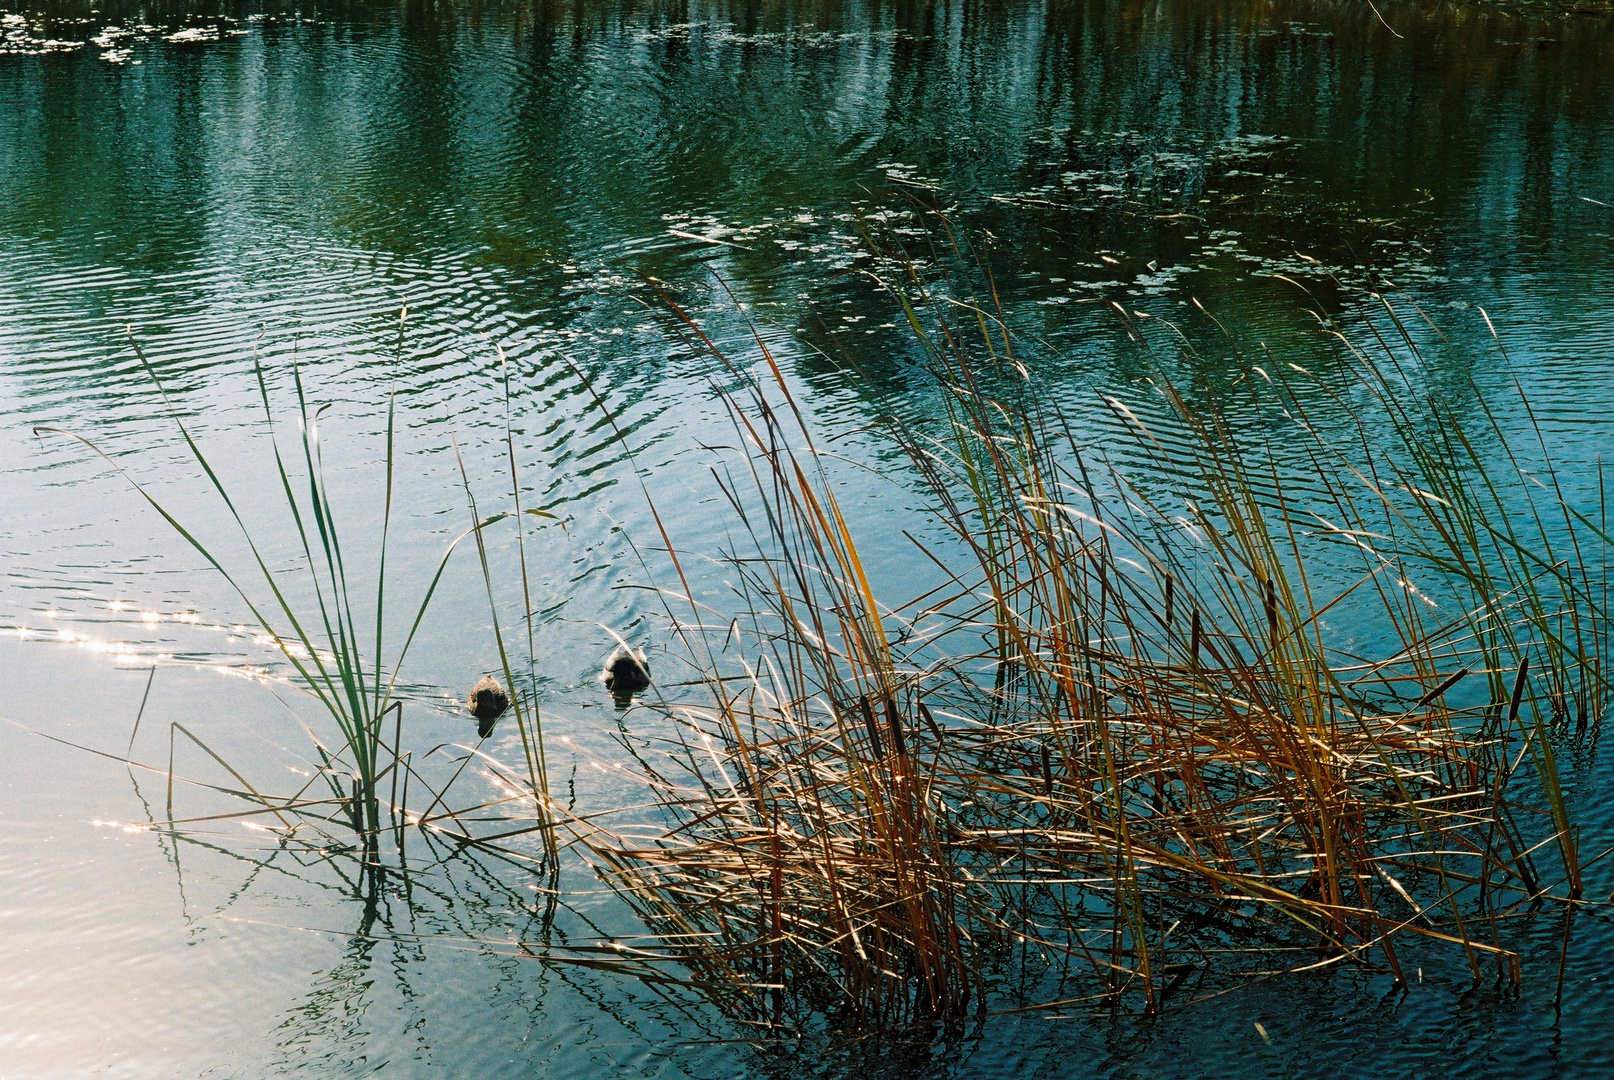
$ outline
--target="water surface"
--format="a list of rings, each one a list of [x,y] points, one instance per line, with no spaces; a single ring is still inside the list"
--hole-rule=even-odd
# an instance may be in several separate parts
[[[1144,373],[1103,299],[1177,321],[1213,364],[1234,364],[1233,350],[1315,357],[1298,282],[1328,309],[1358,320],[1369,285],[1420,306],[1451,340],[1432,363],[1490,387],[1522,380],[1578,491],[1609,440],[1614,350],[1614,21],[1605,7],[1410,4],[1259,3],[273,4],[52,4],[0,15],[0,622],[4,715],[32,729],[122,754],[153,662],[159,669],[132,757],[163,765],[169,722],[189,723],[264,782],[309,767],[294,691],[239,676],[281,673],[237,596],[82,445],[30,434],[41,423],[91,436],[212,543],[244,555],[172,423],[180,410],[281,566],[294,556],[269,464],[251,357],[263,357],[277,407],[290,404],[292,362],[322,405],[327,468],[357,563],[371,573],[388,393],[399,407],[399,493],[390,556],[402,611],[468,517],[454,445],[485,502],[505,496],[503,350],[525,501],[557,515],[530,550],[542,636],[537,675],[560,760],[584,803],[621,799],[610,736],[619,720],[592,680],[611,627],[652,643],[665,628],[629,540],[654,538],[635,465],[681,546],[714,555],[724,505],[707,479],[714,446],[734,441],[711,389],[718,365],[677,333],[662,294],[674,296],[748,363],[748,318],[779,356],[815,420],[851,458],[895,465],[871,425],[891,403],[924,411],[929,391],[894,305],[870,280],[865,230],[931,261],[920,205],[945,209],[989,266],[1010,320],[1038,346],[1039,392],[1073,403]],[[619,978],[563,971],[515,954],[535,915],[518,872],[423,869],[412,903],[369,911],[325,865],[288,866],[236,823],[180,847],[125,826],[163,815],[164,780],[3,725],[0,731],[0,1072],[8,1075],[693,1075],[814,1072],[819,1051],[747,1049],[712,1017]],[[1588,916],[1568,960],[1579,1006],[1555,1011],[1556,925],[1536,926],[1522,992],[1432,978],[1399,998],[1371,976],[1335,973],[1268,984],[1155,1021],[1002,1017],[949,1047],[855,1047],[821,1068],[916,1074],[1319,1075],[1593,1074],[1608,1069],[1598,982],[1607,924]],[[495,656],[479,575],[455,562],[404,680],[419,749],[466,736],[453,702]],[[845,501],[894,600],[931,584],[893,525],[912,522],[911,480],[894,467],[852,476]],[[632,930],[605,895],[577,902],[616,933]],[[515,574],[514,546],[500,539],[491,554],[501,581]],[[1586,850],[1614,823],[1590,810]],[[706,597],[726,595],[716,568],[697,580]],[[158,395],[131,340],[165,381]]]

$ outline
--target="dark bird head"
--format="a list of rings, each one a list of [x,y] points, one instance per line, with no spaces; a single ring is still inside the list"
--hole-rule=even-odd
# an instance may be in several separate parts
[[[478,737],[486,738],[493,730],[496,720],[508,708],[509,696],[504,687],[491,676],[484,676],[471,690],[467,703],[468,711],[478,719]]]
[[[649,686],[651,679],[647,658],[643,652],[620,645],[607,657],[599,679],[613,695],[622,698],[642,690]]]

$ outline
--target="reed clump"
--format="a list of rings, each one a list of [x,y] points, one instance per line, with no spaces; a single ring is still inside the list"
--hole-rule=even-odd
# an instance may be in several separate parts
[[[569,823],[602,874],[638,910],[657,946],[634,952],[635,964],[677,965],[733,1018],[777,1028],[887,1028],[1003,1009],[1108,1005],[1156,1010],[1262,976],[1347,964],[1382,971],[1402,985],[1416,966],[1448,961],[1511,982],[1523,976],[1508,917],[1582,899],[1582,858],[1557,767],[1559,747],[1596,727],[1607,703],[1606,524],[1566,502],[1548,457],[1525,463],[1486,396],[1432,393],[1419,347],[1391,302],[1363,326],[1373,349],[1356,345],[1325,315],[1327,373],[1237,362],[1231,375],[1183,389],[1153,351],[1165,339],[1192,368],[1189,343],[1117,309],[1153,374],[1127,397],[1099,394],[1083,413],[1044,398],[996,310],[934,301],[916,274],[892,286],[928,359],[937,413],[910,420],[892,406],[891,436],[915,467],[931,518],[910,537],[939,568],[939,587],[899,604],[874,588],[835,492],[836,456],[823,452],[764,340],[754,371],[730,363],[722,394],[747,453],[716,473],[742,539],[724,554],[742,615],[734,621],[693,600],[676,550],[669,613],[705,686],[706,701],[665,709],[671,722],[640,755],[641,776],[668,817],[665,827],[615,826],[604,816]]]
[[[550,824],[542,727],[535,698],[518,679],[520,653],[499,623],[484,530],[511,520],[517,528],[526,629],[526,685],[533,685],[536,644],[526,552],[528,516],[553,517],[544,510],[523,508],[510,425],[511,389],[502,351],[507,456],[514,506],[483,518],[462,461],[458,461],[469,512],[469,526],[448,544],[411,614],[401,645],[389,656],[387,546],[393,512],[396,406],[389,400],[385,438],[385,478],[373,580],[363,580],[344,550],[336,506],[326,485],[319,423],[324,407],[316,407],[295,364],[291,370],[298,438],[290,454],[282,452],[267,375],[255,352],[253,364],[278,485],[292,529],[292,559],[282,567],[265,554],[269,544],[243,517],[231,492],[171,401],[156,370],[132,337],[131,345],[172,417],[180,436],[250,557],[235,561],[194,532],[93,441],[68,431],[40,426],[35,435],[62,435],[82,443],[123,476],[161,517],[231,587],[268,643],[296,673],[294,683],[316,700],[340,734],[332,747],[310,732],[321,765],[315,776],[289,797],[260,791],[182,723],[170,724],[167,815],[167,829],[215,818],[175,818],[173,789],[176,736],[183,736],[224,768],[239,787],[217,788],[264,810],[287,841],[306,831],[310,848],[322,851],[334,843],[331,826],[351,828],[372,895],[378,885],[383,840],[395,836],[397,861],[402,866],[406,825],[434,830],[460,846],[483,844],[469,832],[465,815],[512,801],[531,801],[538,821],[523,820],[519,835],[538,831],[543,847],[537,858],[516,853],[554,876],[559,856]],[[478,739],[488,738],[499,715],[509,706],[524,750],[519,779],[498,774],[502,789],[519,793],[466,809],[449,806],[449,792],[470,761],[485,759],[478,747],[468,747],[451,776],[435,782],[422,774],[411,753],[403,749],[402,699],[396,694],[398,676],[415,642],[453,553],[466,538],[475,539],[504,685],[488,677],[476,686],[470,707],[478,720]],[[409,812],[410,783],[427,794],[425,812]],[[399,356],[401,360],[406,309],[399,318]]]

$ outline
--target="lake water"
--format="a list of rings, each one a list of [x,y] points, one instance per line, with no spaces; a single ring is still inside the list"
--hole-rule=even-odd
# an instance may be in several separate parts
[[[0,1073],[0,1077],[940,1075],[1305,1076],[1608,1075],[1607,917],[1585,915],[1567,957],[1567,1003],[1554,1008],[1558,922],[1525,928],[1527,980],[1520,991],[1433,978],[1398,996],[1379,977],[1339,971],[1266,983],[1159,1018],[1003,1016],[948,1044],[754,1047],[701,1008],[619,976],[547,964],[522,953],[537,928],[536,892],[515,868],[465,865],[423,850],[410,896],[367,907],[328,861],[291,859],[238,820],[211,822],[179,844],[138,826],[164,814],[169,724],[179,721],[261,784],[284,787],[311,767],[297,716],[318,721],[253,634],[242,602],[102,460],[36,424],[87,435],[232,561],[245,555],[172,422],[181,411],[278,567],[294,559],[251,363],[261,355],[278,408],[290,408],[293,361],[319,405],[327,476],[355,561],[371,574],[389,392],[400,416],[389,604],[403,611],[469,518],[455,448],[485,508],[508,496],[502,348],[525,503],[551,512],[528,548],[541,629],[536,678],[557,763],[584,808],[628,798],[614,773],[618,714],[593,680],[613,630],[653,645],[666,630],[646,583],[666,584],[645,487],[681,549],[715,557],[732,520],[707,471],[734,437],[712,388],[717,363],[678,335],[659,293],[665,288],[744,363],[756,362],[747,319],[778,354],[813,421],[849,458],[878,465],[842,494],[892,599],[927,589],[929,572],[899,540],[916,502],[899,459],[869,430],[889,403],[923,410],[928,391],[898,311],[870,279],[863,228],[933,261],[916,205],[943,207],[988,263],[1010,321],[1040,348],[1043,393],[1072,403],[1143,373],[1105,299],[1178,322],[1211,358],[1230,353],[1199,301],[1246,350],[1309,355],[1301,283],[1349,322],[1372,284],[1419,305],[1451,340],[1441,359],[1485,386],[1521,380],[1577,491],[1614,430],[1614,18],[1603,4],[1380,3],[1262,2],[823,3],[190,5],[107,1],[0,11],[0,627]],[[420,751],[468,738],[455,702],[496,659],[479,570],[458,557],[403,676],[410,743]],[[572,932],[634,933],[632,922],[585,872],[572,872]],[[513,543],[496,538],[489,556],[501,582],[518,573]],[[196,748],[181,747],[176,771],[219,779]],[[1588,795],[1586,850],[1614,824]],[[727,595],[716,567],[696,573],[703,598]],[[1577,762],[1587,788],[1606,773],[1593,752]],[[176,817],[224,810],[185,793]],[[520,593],[502,591],[500,620],[520,621]],[[133,758],[144,771],[43,736]],[[164,380],[164,402],[130,343]],[[1481,308],[1513,358],[1502,364]],[[490,752],[520,756],[508,731]]]

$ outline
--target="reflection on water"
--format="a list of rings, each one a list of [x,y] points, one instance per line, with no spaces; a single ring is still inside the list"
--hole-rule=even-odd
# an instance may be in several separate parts
[[[675,294],[714,337],[744,350],[749,316],[851,456],[888,455],[868,428],[888,402],[926,408],[906,330],[868,278],[867,228],[929,262],[933,236],[913,215],[914,202],[944,206],[981,253],[1016,328],[1042,340],[1041,389],[1069,400],[1143,372],[1102,298],[1177,321],[1210,364],[1235,364],[1213,314],[1242,351],[1311,356],[1296,283],[1353,319],[1367,282],[1403,288],[1450,338],[1431,364],[1491,385],[1507,377],[1478,308],[1493,319],[1545,427],[1572,464],[1594,461],[1607,439],[1614,247],[1614,21],[1605,9],[1446,3],[1378,6],[1291,2],[436,4],[50,4],[0,15],[0,623],[18,636],[0,670],[11,717],[100,748],[121,749],[128,710],[105,705],[161,658],[153,731],[219,700],[214,734],[262,776],[309,753],[302,734],[266,735],[285,711],[263,685],[222,675],[277,671],[236,597],[80,448],[27,434],[44,422],[92,435],[211,541],[236,550],[129,342],[129,327],[279,561],[294,555],[264,464],[266,437],[250,367],[256,347],[283,402],[295,360],[328,412],[327,466],[356,559],[372,574],[386,393],[396,390],[401,420],[400,517],[388,555],[407,595],[465,523],[454,442],[485,499],[505,492],[500,346],[511,361],[523,498],[565,521],[538,531],[534,584],[544,640],[537,677],[581,805],[619,796],[608,771],[617,715],[592,679],[612,640],[599,623],[655,646],[657,608],[625,538],[651,535],[628,449],[680,541],[703,550],[722,506],[706,479],[710,446],[733,440],[708,390],[715,364],[675,334],[657,292]],[[228,830],[181,845],[88,822],[142,820],[155,783],[15,732],[4,735],[6,972],[0,1058],[29,1074],[423,1074],[797,1072],[799,1053],[658,1045],[718,1033],[640,985],[544,964],[499,945],[531,934],[527,881],[510,867],[438,867],[366,904],[327,863],[291,867]],[[1550,993],[1438,985],[1379,1002],[1371,977],[1332,975],[1267,987],[1150,1024],[1002,1018],[953,1047],[861,1047],[835,1062],[894,1075],[1015,1071],[1363,1075],[1394,1059],[1416,1070],[1595,1068],[1603,1049],[1552,1013]],[[454,703],[494,661],[470,562],[453,565],[407,680],[423,746],[465,737]],[[911,505],[898,469],[845,502],[876,538]],[[869,555],[894,594],[923,591],[926,571],[894,543]],[[56,1015],[118,1017],[104,1044],[84,1049]],[[1603,925],[1589,917],[1568,963],[1589,981]],[[604,925],[622,917],[581,873],[579,908]],[[496,571],[515,573],[513,544],[492,548]]]

